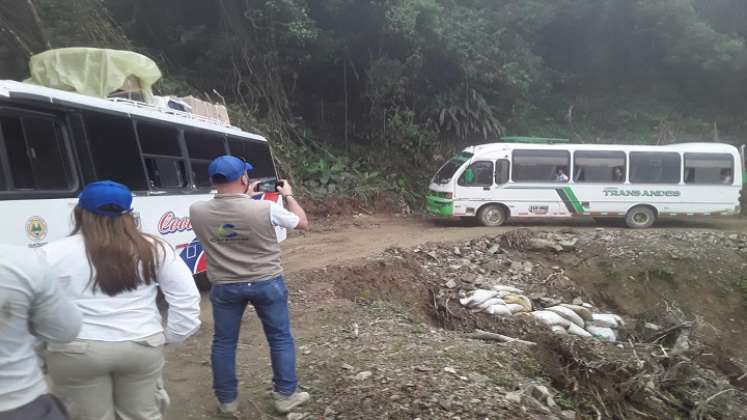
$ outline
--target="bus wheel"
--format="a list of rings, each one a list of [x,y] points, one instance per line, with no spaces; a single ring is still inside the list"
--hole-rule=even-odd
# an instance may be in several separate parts
[[[494,205],[487,205],[483,207],[478,211],[477,218],[483,226],[499,226],[506,222],[507,217],[506,212],[501,206],[493,204]]]
[[[630,228],[639,229],[651,227],[656,220],[656,216],[654,210],[646,206],[638,206],[629,210],[625,218],[626,225]]]

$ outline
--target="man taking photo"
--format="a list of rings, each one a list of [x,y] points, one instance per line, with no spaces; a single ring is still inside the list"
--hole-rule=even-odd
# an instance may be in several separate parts
[[[252,199],[256,183],[250,183],[247,171],[252,169],[251,165],[233,156],[226,155],[217,158],[209,165],[208,173],[217,191],[213,199],[193,204],[190,210],[192,226],[207,255],[207,274],[212,286],[210,293],[215,327],[211,356],[214,388],[221,415],[238,416],[238,393],[235,367],[236,351],[242,316],[248,303],[252,304],[260,319],[269,345],[273,374],[273,397],[276,410],[285,414],[310,399],[309,393],[297,391],[296,360],[294,341],[290,328],[287,290],[280,261],[280,248],[276,235],[275,227],[306,230],[309,222],[304,211],[294,198],[292,188],[286,179],[279,182],[277,190],[284,198],[288,209],[269,201]]]

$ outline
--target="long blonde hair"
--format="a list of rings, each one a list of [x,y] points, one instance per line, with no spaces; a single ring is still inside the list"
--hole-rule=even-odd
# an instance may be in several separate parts
[[[88,262],[92,269],[92,288],[94,292],[98,289],[110,296],[137,289],[142,284],[148,285],[156,282],[159,265],[159,257],[165,255],[164,245],[159,239],[141,232],[138,228],[134,217],[130,214],[113,217],[97,215],[78,206],[74,211],[74,225],[73,234],[81,233],[84,240]]]

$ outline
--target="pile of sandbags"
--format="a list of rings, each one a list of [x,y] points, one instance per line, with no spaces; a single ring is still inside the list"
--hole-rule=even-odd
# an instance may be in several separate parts
[[[618,330],[625,325],[622,318],[614,314],[596,314],[592,312],[590,305],[561,304],[543,309],[533,311],[532,303],[530,299],[524,295],[522,290],[511,286],[497,285],[490,289],[478,289],[461,299],[459,303],[475,312],[483,312],[497,316],[511,316],[516,315],[531,316],[551,328],[554,333],[569,334],[585,337],[593,337],[603,341],[616,342],[618,335]]]
[[[478,289],[468,296],[460,300],[461,304],[469,308],[474,312],[485,312],[492,315],[501,316],[509,316],[520,313],[532,312],[532,304],[530,299],[523,295],[523,291],[515,287],[499,285],[494,287],[493,290]]]
[[[563,334],[569,334],[586,337],[593,337],[603,341],[612,342],[617,341],[618,333],[618,329],[624,325],[622,318],[614,314],[594,314],[589,308],[579,305],[562,304],[532,312],[530,315],[548,326],[555,332]]]

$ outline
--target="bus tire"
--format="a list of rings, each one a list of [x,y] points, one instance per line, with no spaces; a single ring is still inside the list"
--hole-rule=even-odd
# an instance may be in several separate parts
[[[654,223],[656,219],[656,213],[650,206],[636,206],[629,210],[625,218],[626,225],[630,228],[637,229],[642,229],[651,227]]]
[[[478,221],[484,226],[494,227],[503,225],[507,219],[507,213],[505,209],[500,205],[496,204],[491,204],[483,206],[478,212],[477,217]]]

